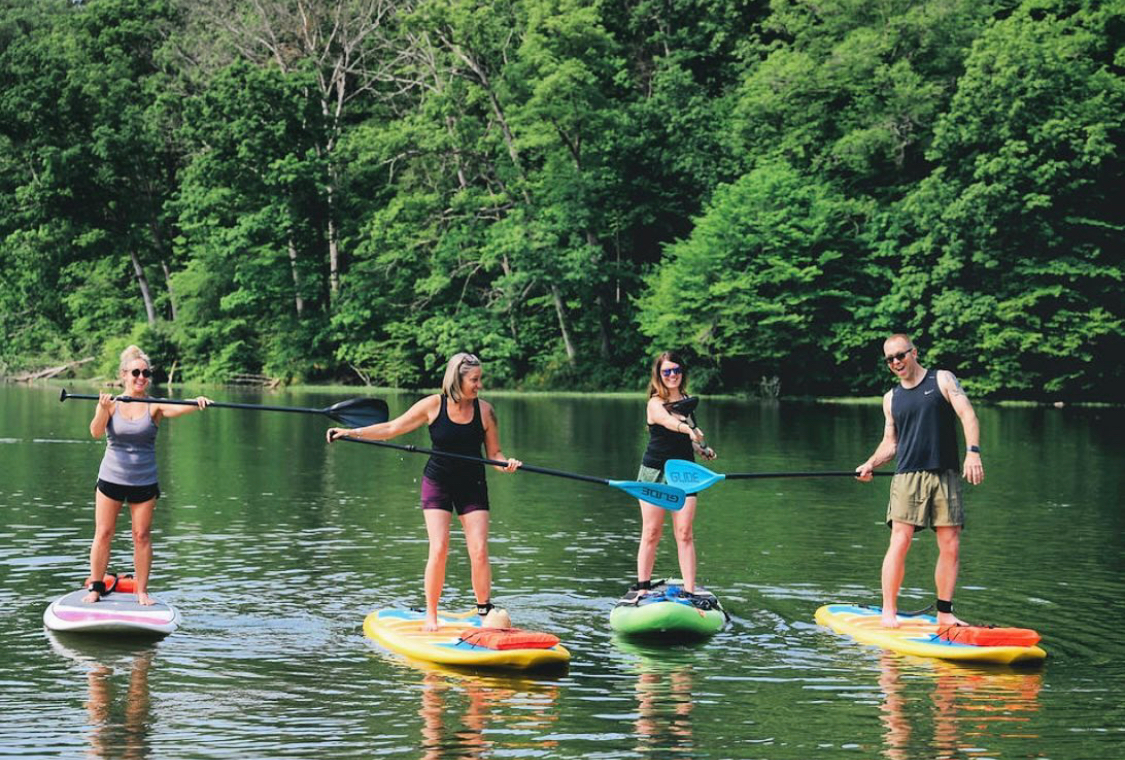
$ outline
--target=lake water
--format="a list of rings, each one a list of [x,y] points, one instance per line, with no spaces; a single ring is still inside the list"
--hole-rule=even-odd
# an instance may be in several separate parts
[[[1118,760],[1125,755],[1125,520],[1122,500],[1125,409],[979,408],[987,480],[969,488],[957,611],[965,619],[1037,628],[1050,657],[1035,669],[968,667],[883,653],[830,633],[812,621],[817,606],[830,601],[878,602],[879,568],[889,532],[882,524],[888,480],[863,485],[847,478],[722,482],[701,494],[696,529],[701,583],[718,594],[733,617],[727,629],[703,645],[662,649],[621,645],[610,634],[607,614],[633,577],[639,521],[637,504],[615,489],[530,474],[490,473],[494,596],[518,625],[559,634],[574,656],[568,672],[541,679],[453,673],[411,665],[364,638],[361,620],[379,606],[419,606],[427,545],[417,498],[424,456],[322,441],[328,418],[215,409],[164,424],[158,446],[163,491],[154,525],[154,594],[181,609],[182,628],[156,644],[119,644],[49,634],[41,624],[44,606],[84,580],[93,522],[92,487],[105,444],[88,438],[92,402],[58,400],[58,388],[0,386],[0,556],[8,591],[0,597],[0,628],[7,667],[0,681],[0,757],[265,758],[401,757],[406,758],[1029,758]],[[709,466],[720,472],[851,469],[870,453],[882,432],[882,414],[877,404],[778,404],[704,399],[697,418],[721,457]],[[505,452],[530,464],[623,479],[634,477],[644,443],[643,397],[494,396]],[[933,537],[915,539],[901,606],[923,607],[932,601]],[[472,601],[463,539],[455,529],[442,607],[467,610]],[[320,407],[342,399],[324,392],[267,394],[213,390],[215,399]],[[132,570],[128,518],[121,516],[111,568]],[[657,574],[676,574],[670,526],[658,555]],[[417,396],[385,393],[394,415]],[[402,440],[427,445],[423,430]]]

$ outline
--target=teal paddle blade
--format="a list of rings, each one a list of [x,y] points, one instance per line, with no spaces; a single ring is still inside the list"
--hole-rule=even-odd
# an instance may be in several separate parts
[[[608,480],[608,484],[627,493],[635,498],[668,510],[675,511],[682,509],[686,502],[687,494],[683,489],[676,486],[656,483],[633,481],[622,481]]]
[[[673,459],[666,461],[664,470],[665,479],[669,485],[676,486],[688,494],[693,494],[703,490],[725,479],[725,475],[713,472],[702,466],[686,460]]]

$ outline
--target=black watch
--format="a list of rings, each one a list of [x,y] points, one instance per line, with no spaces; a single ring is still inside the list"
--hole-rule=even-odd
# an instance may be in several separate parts
[[[981,450],[979,446],[973,445],[967,446],[967,451],[970,452],[980,454]]]

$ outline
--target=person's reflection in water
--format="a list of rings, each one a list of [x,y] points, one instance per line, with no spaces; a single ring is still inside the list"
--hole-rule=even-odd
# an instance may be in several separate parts
[[[109,660],[99,660],[79,656],[73,657],[88,665],[88,699],[86,704],[89,726],[88,736],[90,747],[87,756],[95,758],[123,758],[127,760],[137,760],[149,757],[151,750],[149,740],[149,708],[150,702],[148,676],[155,650],[147,648],[134,655],[127,670],[128,678],[124,696],[118,697],[124,680],[121,676],[126,669],[108,664]]]
[[[425,672],[422,683],[422,699],[419,714],[422,719],[421,757],[425,760],[448,758],[471,760],[516,752],[539,754],[558,745],[555,741],[523,742],[517,737],[542,733],[549,724],[555,721],[554,707],[557,697],[557,687],[551,684],[512,678],[473,676],[439,670]],[[502,727],[495,740],[487,737],[488,729],[496,724]]]
[[[924,753],[931,757],[952,757],[983,748],[996,755],[1005,754],[997,744],[1009,739],[1038,738],[1036,733],[1018,729],[1029,723],[1032,715],[1039,711],[1039,694],[1042,684],[1042,673],[968,665],[961,665],[939,660],[918,660],[884,652],[880,659],[881,672],[879,682],[884,694],[881,718],[885,727],[883,756],[889,760],[901,760]],[[932,737],[922,735],[918,729],[927,724],[932,725]],[[911,746],[912,735],[917,736],[917,743],[925,742],[924,746]],[[931,685],[928,695],[918,690]]]
[[[635,731],[638,751],[647,755],[660,756],[666,752],[691,757],[694,750],[691,717],[693,706],[693,690],[694,674],[691,665],[682,665],[673,669],[655,667],[642,661],[634,692],[638,703],[638,716],[635,722]]]
[[[881,656],[881,669],[879,684],[884,694],[884,701],[880,708],[881,713],[880,718],[885,727],[883,756],[888,760],[906,760],[911,731],[902,693],[903,686],[897,664],[898,660],[897,656],[884,652]]]

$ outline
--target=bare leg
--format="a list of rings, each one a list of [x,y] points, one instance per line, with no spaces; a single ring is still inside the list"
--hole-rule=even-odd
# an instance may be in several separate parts
[[[132,532],[134,544],[134,561],[136,592],[138,603],[151,606],[154,602],[147,592],[147,583],[150,575],[153,554],[151,536],[151,528],[156,498],[142,503],[130,505],[131,513]]]
[[[488,547],[489,511],[481,509],[466,513],[460,519],[466,538],[471,567],[472,584],[476,602],[482,604],[490,600],[491,576]]]
[[[882,566],[881,579],[883,600],[882,611],[882,626],[886,628],[896,628],[900,626],[897,620],[897,597],[904,578],[906,557],[912,541],[915,528],[912,524],[894,521],[892,525],[892,531],[889,545]]]
[[[689,496],[686,500],[685,505],[680,511],[671,513],[677,548],[679,565],[685,592],[694,593],[695,589],[696,563],[696,556],[693,533],[693,522],[697,504],[696,496]]]
[[[449,535],[452,513],[442,509],[424,509],[423,513],[429,540],[429,552],[425,572],[426,619],[423,625],[423,631],[434,631],[438,629],[437,609],[443,586],[449,545]]]
[[[637,559],[637,573],[638,581],[651,580],[655,561],[655,554],[662,534],[665,510],[643,501],[639,501],[642,519],[642,527]]]
[[[935,568],[935,585],[938,598],[951,601],[955,592],[956,582],[959,569],[959,542],[961,526],[949,526],[936,528],[939,555]],[[939,625],[962,625],[966,624],[951,613],[938,612],[937,617]]]
[[[115,524],[123,502],[111,499],[96,488],[95,493],[95,531],[90,554],[90,580],[99,581],[103,579],[108,567],[111,545],[115,529]],[[84,603],[96,603],[100,597],[96,592],[91,592],[82,598]]]

